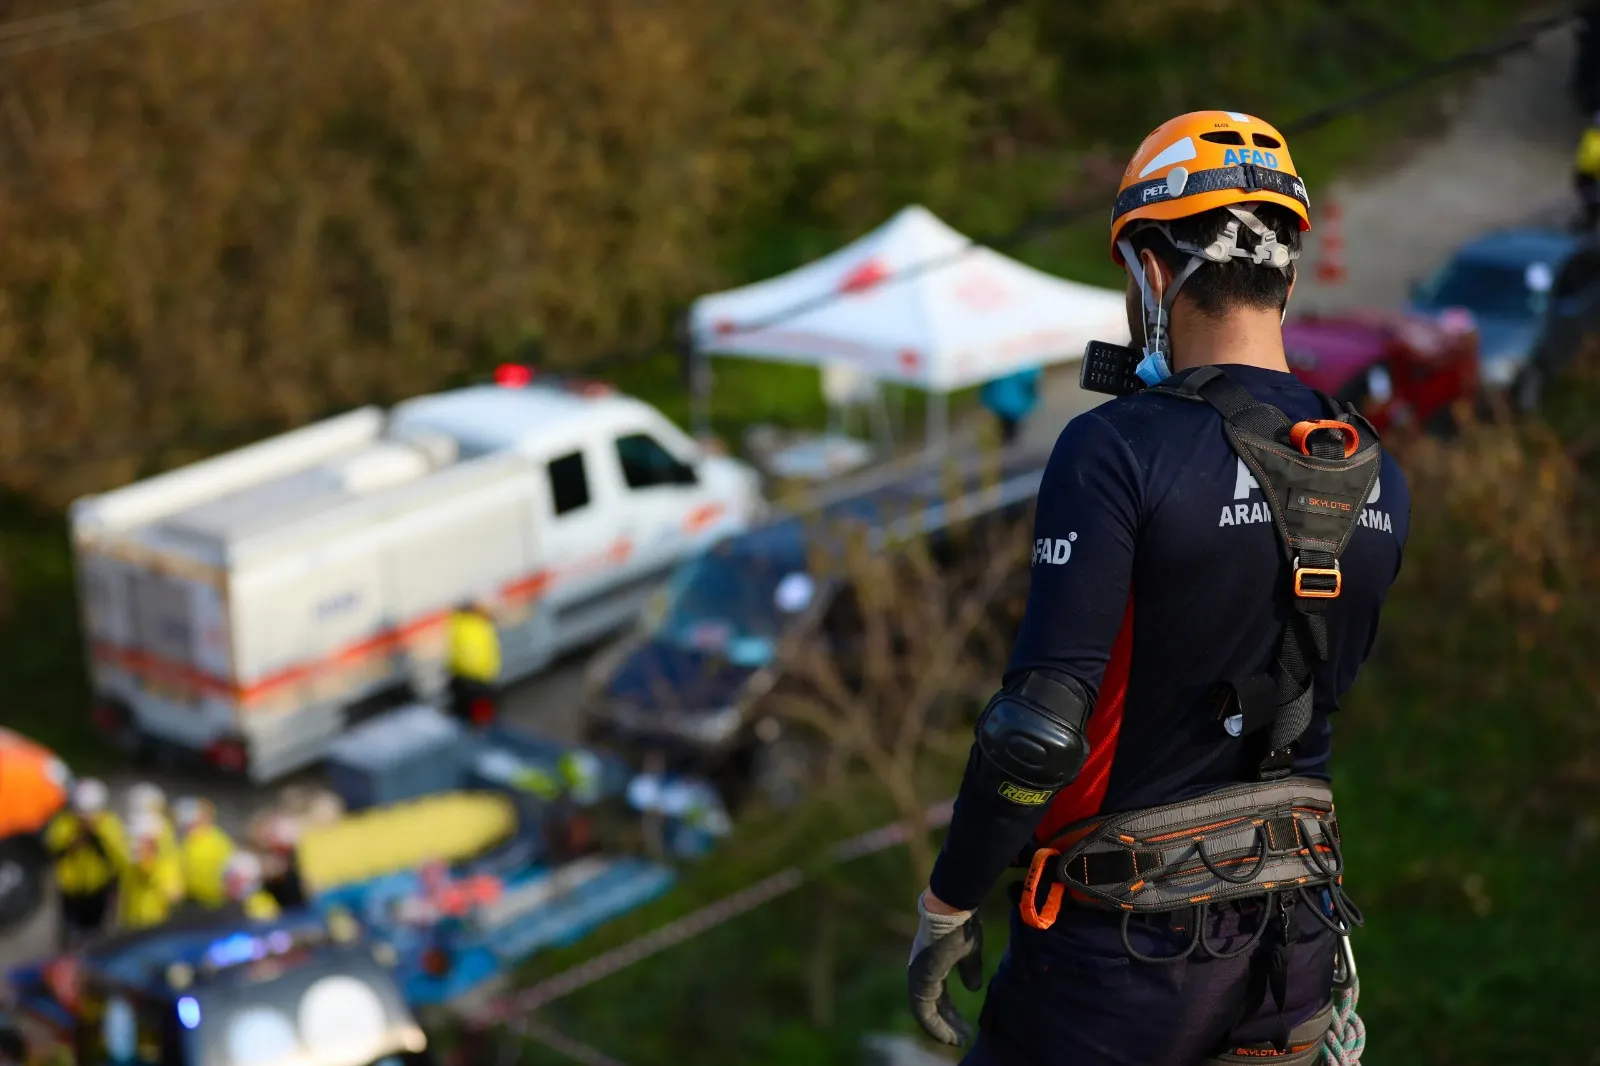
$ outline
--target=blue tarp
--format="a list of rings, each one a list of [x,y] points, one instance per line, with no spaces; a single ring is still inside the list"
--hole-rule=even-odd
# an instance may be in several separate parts
[[[328,891],[316,900],[318,909],[343,908],[357,916],[371,931],[393,945],[399,957],[397,978],[412,1005],[440,1004],[465,993],[543,949],[573,943],[597,927],[662,895],[675,883],[676,873],[668,866],[624,856],[586,859],[560,867],[537,865],[505,880],[503,899],[464,920],[446,919],[436,925],[420,927],[400,921],[398,909],[403,900],[423,895],[422,879],[414,870]],[[451,961],[448,972],[440,978],[423,972],[424,954],[433,948],[443,948]],[[584,875],[568,887],[558,882],[575,874]]]

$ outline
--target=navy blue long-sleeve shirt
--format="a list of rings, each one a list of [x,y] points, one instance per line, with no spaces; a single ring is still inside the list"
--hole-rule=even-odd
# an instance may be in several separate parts
[[[1047,807],[1020,807],[973,785],[971,761],[930,886],[937,898],[961,910],[975,907],[1036,832],[1042,837],[1083,818],[1181,801],[1253,777],[1247,741],[1227,735],[1206,703],[1218,681],[1271,670],[1291,611],[1288,569],[1260,489],[1225,437],[1222,419],[1209,405],[1148,392],[1109,401],[1071,421],[1057,441],[1039,490],[1029,597],[1006,677],[1037,667],[1068,674],[1082,684],[1095,705],[1087,729],[1092,751],[1079,777]],[[1330,715],[1353,682],[1375,639],[1380,609],[1399,568],[1410,512],[1408,485],[1394,460],[1385,452],[1379,477],[1341,560],[1344,591],[1327,609],[1331,654],[1314,675],[1314,717],[1299,742],[1295,771],[1303,776],[1328,777],[1331,740]],[[1289,373],[1230,365],[1225,372],[1258,398],[1297,420],[1327,417],[1319,398]]]

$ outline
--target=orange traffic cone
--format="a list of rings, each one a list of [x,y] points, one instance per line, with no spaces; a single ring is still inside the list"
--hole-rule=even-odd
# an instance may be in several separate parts
[[[1324,209],[1322,223],[1324,230],[1319,249],[1320,254],[1316,268],[1316,277],[1326,284],[1340,284],[1346,279],[1347,273],[1344,257],[1344,242],[1342,232],[1342,213],[1337,203],[1330,201]]]

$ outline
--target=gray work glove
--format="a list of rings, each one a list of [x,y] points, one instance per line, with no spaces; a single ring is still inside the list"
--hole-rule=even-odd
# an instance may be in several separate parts
[[[975,1035],[973,1028],[957,1012],[948,995],[946,981],[952,970],[957,971],[965,987],[974,993],[983,988],[982,935],[980,922],[973,911],[951,916],[930,913],[919,895],[918,903],[919,927],[912,948],[908,972],[909,1002],[912,1015],[929,1036],[943,1044],[957,1046],[970,1043]]]

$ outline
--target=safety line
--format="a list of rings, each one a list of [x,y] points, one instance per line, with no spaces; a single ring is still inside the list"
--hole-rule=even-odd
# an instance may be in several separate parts
[[[624,1064],[600,1051],[532,1018],[523,1018],[512,1030],[524,1038],[538,1042],[584,1066],[624,1066]]]
[[[717,901],[565,971],[495,1001],[472,1021],[482,1025],[504,1024],[599,981],[639,961],[725,923],[799,887],[811,876],[799,866],[791,866]],[[904,843],[911,830],[905,822],[894,822],[829,847],[821,870]],[[929,808],[923,816],[923,828],[937,828],[949,824],[954,801],[944,801]]]
[[[144,4],[136,0],[104,0],[98,4],[0,24],[0,58],[6,58],[113,34],[155,23],[220,8],[237,0],[157,0]],[[95,20],[111,19],[109,24],[94,25]]]

